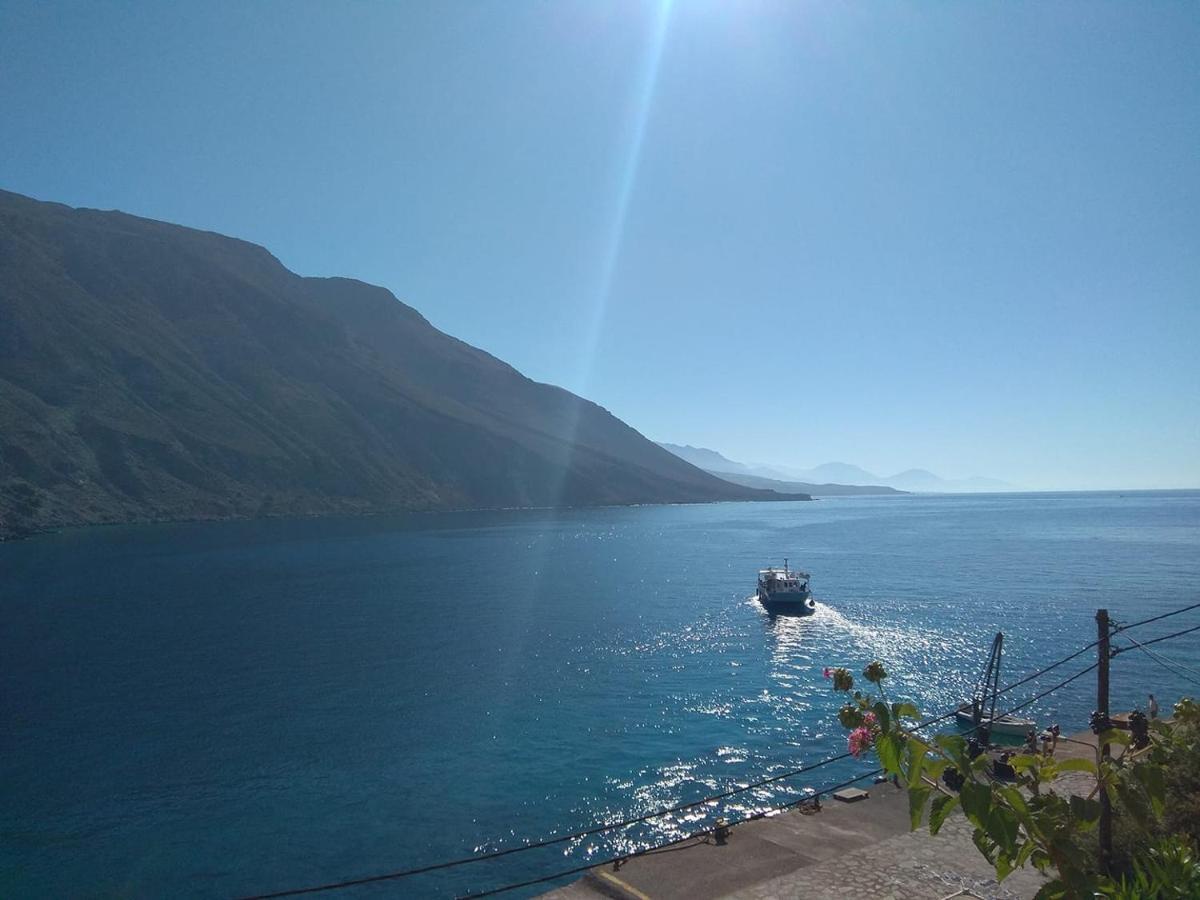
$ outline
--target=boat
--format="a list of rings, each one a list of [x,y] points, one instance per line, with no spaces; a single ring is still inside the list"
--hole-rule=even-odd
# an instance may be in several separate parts
[[[790,569],[786,557],[783,568],[771,567],[759,571],[756,598],[769,612],[797,615],[812,615],[816,609],[816,603],[812,596],[809,586],[810,574]]]
[[[998,693],[1004,635],[999,631],[994,638],[988,660],[976,685],[970,702],[959,707],[955,716],[957,724],[965,733],[970,732],[986,745],[995,737],[1025,739],[1030,731],[1036,731],[1036,721],[1008,714],[996,715],[995,709]]]

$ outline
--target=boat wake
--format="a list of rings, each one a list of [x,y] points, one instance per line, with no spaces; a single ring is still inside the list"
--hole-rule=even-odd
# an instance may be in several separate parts
[[[924,710],[940,711],[969,694],[971,682],[963,665],[947,666],[947,660],[974,658],[978,653],[978,644],[966,636],[949,634],[935,629],[858,620],[819,600],[815,613],[807,618],[772,617],[769,627],[774,642],[771,649],[772,676],[784,683],[809,682],[813,671],[831,667],[846,667],[856,674],[872,660],[881,660],[890,675],[887,686],[892,696],[911,700]]]

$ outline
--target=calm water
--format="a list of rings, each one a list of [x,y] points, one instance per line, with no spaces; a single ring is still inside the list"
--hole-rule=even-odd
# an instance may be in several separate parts
[[[883,659],[895,673],[893,691],[915,698],[925,711],[943,711],[970,689],[996,629],[1007,632],[1005,670],[1013,678],[1094,639],[1096,606],[1128,621],[1200,600],[1200,492],[1167,493],[851,498],[817,502],[462,514],[345,521],[262,522],[92,529],[0,546],[0,896],[230,896],[371,874],[502,847],[687,800],[842,752],[846,744],[821,667]],[[650,827],[342,894],[346,896],[438,896],[522,880],[696,827],[697,818],[678,818]],[[757,568],[785,557],[810,570],[822,611],[811,619],[771,619],[749,600]],[[1150,690],[1172,700],[1190,685],[1137,650],[1113,660],[1115,703],[1128,709]],[[702,814],[736,817],[867,768],[861,763],[828,767]],[[1037,706],[1038,718],[1075,730],[1093,707],[1094,680],[1085,677]],[[1200,633],[1153,648],[1171,660],[1200,670]],[[1200,621],[1192,612],[1139,630],[1147,639]],[[1076,670],[1073,663],[1045,677],[1043,687]]]

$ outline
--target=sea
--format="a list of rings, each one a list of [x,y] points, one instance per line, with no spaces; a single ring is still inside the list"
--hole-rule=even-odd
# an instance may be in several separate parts
[[[370,877],[552,839],[799,770],[796,775],[680,813],[491,860],[335,891],[346,897],[453,897],[532,880],[688,834],[720,816],[732,821],[796,800],[873,768],[866,758],[813,767],[848,747],[826,667],[885,663],[889,698],[912,700],[927,715],[948,711],[971,692],[997,630],[1005,633],[1002,684],[1016,680],[1094,641],[1098,607],[1126,623],[1200,602],[1200,492],[1155,492],[849,497],[814,501],[425,514],[391,517],[139,525],[70,530],[0,545],[0,897],[239,897]],[[1166,712],[1180,695],[1200,692],[1200,631],[1140,648],[1118,634],[1112,666],[1113,709],[1144,708],[1152,691]],[[810,618],[773,617],[751,599],[758,569],[784,560],[809,572],[820,610]],[[1096,676],[1089,672],[1027,708],[1040,724],[1082,731],[1096,705]],[[1002,702],[1022,703],[1094,662],[1093,650],[1012,691]],[[1130,630],[1140,643],[1200,623],[1196,609]],[[506,896],[532,896],[570,878],[528,885]]]

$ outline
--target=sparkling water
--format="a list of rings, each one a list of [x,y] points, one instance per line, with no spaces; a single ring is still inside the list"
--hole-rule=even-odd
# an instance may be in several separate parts
[[[915,700],[926,713],[944,712],[970,692],[997,629],[1005,632],[1004,683],[1093,641],[1098,606],[1125,622],[1200,601],[1200,492],[856,497],[809,502],[440,514],[387,518],[132,526],[78,530],[0,546],[0,896],[224,897],[364,876],[521,844],[691,800],[822,760],[847,748],[824,666],[885,661],[890,695]],[[644,825],[452,870],[345,891],[341,896],[443,896],[521,881],[686,833],[719,815],[733,820],[872,768],[852,759]],[[1152,690],[1166,709],[1200,677],[1200,632],[1153,646],[1161,661],[1133,648],[1113,659],[1114,709],[1133,708]],[[808,618],[770,618],[751,598],[758,569],[784,559],[810,572],[819,612]],[[1095,678],[1089,674],[1029,710],[1042,723],[1082,730],[1095,703]],[[1090,653],[1013,693],[1016,704],[1092,662]],[[1143,640],[1200,622],[1200,610],[1130,632]]]

